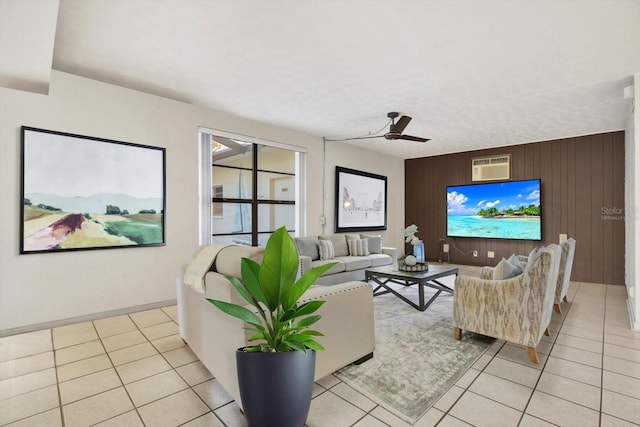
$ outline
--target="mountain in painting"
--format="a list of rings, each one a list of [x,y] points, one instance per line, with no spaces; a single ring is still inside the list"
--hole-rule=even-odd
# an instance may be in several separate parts
[[[123,194],[99,194],[87,197],[70,197],[38,193],[25,194],[25,198],[29,199],[32,205],[37,205],[41,204],[60,209],[64,212],[77,213],[105,213],[107,205],[116,206],[122,211],[126,210],[130,213],[137,213],[143,210],[154,210],[159,214],[163,209],[163,202],[162,198],[138,198]]]

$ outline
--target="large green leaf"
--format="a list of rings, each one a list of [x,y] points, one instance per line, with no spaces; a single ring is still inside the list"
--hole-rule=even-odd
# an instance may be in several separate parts
[[[299,328],[300,327],[307,327],[313,324],[318,321],[321,317],[322,316],[316,315],[314,316],[310,316],[300,320],[298,323]]]
[[[286,309],[291,308],[318,278],[325,272],[338,263],[336,262],[331,262],[313,268],[306,272],[292,287],[285,301],[283,301],[283,305]]]
[[[298,317],[310,314],[314,312],[320,308],[325,302],[324,300],[314,300],[303,304],[295,311],[295,317]]]
[[[318,343],[314,340],[310,340],[304,343],[308,348],[318,351],[326,350],[325,349],[322,345]]]
[[[257,327],[263,327],[261,320],[252,312],[244,307],[235,304],[229,303],[223,301],[206,298],[209,302],[225,313]]]
[[[243,258],[241,261],[241,275],[245,286],[254,297],[258,301],[268,305],[267,300],[261,287],[259,275],[261,267],[257,262],[248,258]]]
[[[272,234],[267,243],[264,254],[263,262],[259,272],[260,283],[267,301],[267,305],[272,312],[281,304],[283,300],[287,300],[287,294],[294,283],[299,266],[299,260],[296,248],[292,238],[289,236],[285,227],[281,227]]]
[[[240,295],[247,301],[255,307],[259,307],[256,300],[246,287],[240,280],[235,277],[231,276],[226,276],[226,277]]]

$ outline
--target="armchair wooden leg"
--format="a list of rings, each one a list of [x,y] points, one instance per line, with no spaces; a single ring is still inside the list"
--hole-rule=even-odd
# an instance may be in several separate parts
[[[558,303],[554,303],[554,310],[555,310],[557,314],[562,315],[562,313],[560,307]]]
[[[546,336],[550,336],[550,332],[548,328],[546,328],[544,332],[545,337]]]
[[[566,294],[563,298],[563,301],[566,303],[568,303],[568,298],[567,300]]]
[[[530,359],[533,363],[538,364],[539,364],[539,360],[537,355],[536,350],[534,347],[527,347],[527,352]]]
[[[454,327],[454,336],[455,340],[461,340],[462,336],[462,332],[461,328]]]

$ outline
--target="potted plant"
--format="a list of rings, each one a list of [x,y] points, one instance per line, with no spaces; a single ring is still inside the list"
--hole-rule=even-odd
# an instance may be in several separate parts
[[[299,258],[296,245],[283,226],[273,233],[266,245],[262,265],[248,258],[241,259],[241,280],[230,276],[226,277],[242,297],[252,306],[252,310],[243,306],[209,298],[207,300],[222,311],[245,322],[253,333],[248,340],[258,343],[236,350],[237,372],[241,398],[246,420],[251,427],[264,426],[297,427],[304,425],[310,406],[315,368],[315,351],[325,349],[315,339],[323,334],[309,328],[321,318],[314,314],[325,301],[315,300],[298,305],[297,301],[319,276],[336,263],[330,263],[311,269],[297,281]]]

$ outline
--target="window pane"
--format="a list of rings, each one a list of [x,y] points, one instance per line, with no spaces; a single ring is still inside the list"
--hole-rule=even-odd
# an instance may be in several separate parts
[[[268,146],[260,145],[258,149],[258,169],[293,174],[295,174],[295,151],[292,151]]]
[[[243,232],[251,232],[251,203],[221,203],[223,212],[221,217],[213,217],[212,220],[211,227],[213,235],[220,234],[229,234]]]
[[[295,177],[293,176],[272,173],[258,172],[258,200],[274,200],[295,201]]]
[[[222,203],[213,203],[212,206],[212,216],[219,218],[223,217],[223,207]],[[224,197],[223,188],[223,186],[219,185],[217,186],[213,186],[213,198],[220,198]]]
[[[215,164],[224,164],[238,166],[244,161],[244,168],[252,168],[252,156],[253,144],[237,140],[233,140],[225,137],[212,136],[211,141],[212,163]]]
[[[269,232],[274,231],[284,225],[289,230],[295,230],[295,205],[262,204],[258,205],[258,232]]]
[[[231,244],[248,246],[252,246],[251,235],[233,235],[217,236],[213,236],[211,242],[213,244]]]
[[[215,164],[212,168],[212,182],[213,188],[218,187],[222,187],[222,192],[225,198],[229,198],[252,199],[252,179],[253,173],[249,170],[241,170],[222,167],[216,167]]]
[[[268,240],[273,233],[268,232],[270,233],[259,233],[258,236],[258,246],[266,246],[266,244]],[[292,238],[296,237],[294,232],[289,232],[289,234]]]

